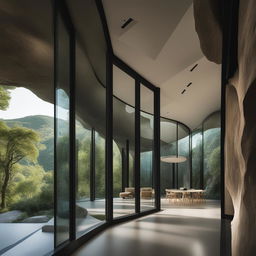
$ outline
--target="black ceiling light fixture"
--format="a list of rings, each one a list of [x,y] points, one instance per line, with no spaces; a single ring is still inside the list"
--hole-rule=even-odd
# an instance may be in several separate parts
[[[132,18],[128,18],[127,20],[124,20],[124,22],[122,26],[120,27],[123,29],[127,27],[133,20]]]
[[[198,65],[199,64],[195,64],[190,70],[191,73]]]
[[[192,82],[190,82],[190,83],[186,85],[186,87],[190,87],[192,84]]]
[[[186,92],[186,89],[185,89],[180,93],[183,94]]]

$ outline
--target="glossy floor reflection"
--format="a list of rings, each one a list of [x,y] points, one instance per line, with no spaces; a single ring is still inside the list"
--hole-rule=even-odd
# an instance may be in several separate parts
[[[114,217],[118,217],[134,213],[135,211],[135,198],[131,199],[113,198],[113,207],[114,211],[113,213]],[[103,199],[98,199],[94,201],[84,200],[77,201],[77,205],[81,206],[83,208],[87,209],[89,214],[94,217],[97,218],[97,216],[104,216],[105,214],[105,200]],[[154,200],[152,199],[141,199],[141,207],[145,210],[149,210],[153,208],[154,208]]]
[[[163,211],[156,214],[151,215],[110,228],[97,236],[73,254],[74,256],[91,255],[104,256],[108,255],[115,256],[138,256],[142,255],[153,256],[171,256],[218,256],[223,255],[228,256],[228,254],[222,254],[221,249],[223,246],[223,236],[221,233],[220,207],[218,201],[208,201],[203,205],[173,205],[162,199],[162,205]]]

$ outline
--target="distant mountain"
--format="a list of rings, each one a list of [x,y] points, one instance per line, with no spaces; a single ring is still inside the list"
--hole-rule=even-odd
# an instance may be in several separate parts
[[[46,149],[40,151],[38,159],[39,164],[42,165],[45,171],[54,170],[54,118],[52,117],[40,115],[36,115],[34,116],[29,116],[21,118],[16,119],[6,120],[0,119],[0,120],[5,122],[9,127],[16,127],[14,126],[24,127],[35,130],[37,132],[38,132],[41,138],[41,143],[45,145]],[[59,118],[58,123],[58,134],[61,135],[65,133],[69,129],[68,122]],[[84,136],[84,129],[81,124],[77,122],[76,127],[77,138],[81,140]]]

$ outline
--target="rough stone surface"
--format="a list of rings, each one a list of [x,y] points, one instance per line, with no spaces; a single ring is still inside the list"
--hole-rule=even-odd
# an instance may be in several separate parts
[[[232,199],[234,206],[234,218],[232,222],[232,248],[233,256],[250,256],[255,254],[256,248],[255,238],[256,230],[256,203],[255,199],[256,191],[256,143],[256,71],[255,67],[256,63],[256,50],[255,46],[256,40],[256,14],[255,16],[256,2],[253,0],[245,0],[240,1],[239,20],[238,47],[238,70],[235,75],[231,80],[227,88],[227,107],[226,112],[228,117],[227,122],[228,127],[226,135],[226,173],[227,187]]]
[[[232,200],[234,208],[234,218],[232,222],[232,256],[248,256],[255,255],[256,247],[255,239],[256,229],[256,202],[255,198],[256,192],[256,111],[256,43],[256,17],[255,13],[256,7],[256,0],[244,0],[240,1],[239,16],[238,49],[238,70],[227,86],[226,93],[226,129],[225,152],[225,177],[227,190]],[[209,0],[206,1],[194,0],[195,17],[197,30],[201,43],[202,49],[206,57],[210,60],[218,61],[217,48],[212,45],[211,38],[207,31],[207,27],[214,29],[218,35],[220,30],[213,14],[216,10]],[[209,21],[203,20],[208,16]]]
[[[247,256],[254,255],[256,248],[255,238],[256,230],[256,203],[255,199],[256,191],[256,143],[256,86],[256,50],[255,46],[256,40],[256,18],[255,14],[256,2],[253,0],[240,1],[238,39],[238,60],[239,66],[237,72],[230,82],[227,89],[227,99],[228,101],[227,116],[232,116],[233,118],[227,120],[227,124],[231,127],[227,130],[226,147],[226,172],[228,176],[227,182],[227,186],[234,204],[234,219],[232,222],[232,246],[233,256],[237,256],[242,255]]]
[[[222,56],[222,32],[220,24],[220,0],[194,0],[193,3],[194,8],[195,28],[198,34],[202,51],[209,61],[215,62],[220,65]]]

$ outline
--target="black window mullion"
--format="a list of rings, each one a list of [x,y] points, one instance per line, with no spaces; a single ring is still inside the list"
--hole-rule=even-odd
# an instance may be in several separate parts
[[[140,213],[140,136],[141,132],[140,121],[140,83],[136,78],[135,83],[135,211],[136,213]]]
[[[96,188],[95,183],[95,174],[96,176],[95,169],[95,130],[93,127],[91,130],[91,144],[90,161],[90,201],[94,201],[96,196],[95,195]]]
[[[190,175],[189,173],[190,181],[190,188],[194,187],[193,186],[193,180],[192,165],[192,133],[193,132],[189,131],[189,167]]]
[[[128,188],[130,184],[129,183],[129,175],[130,171],[129,168],[130,170],[129,165],[129,140],[126,140],[126,173],[127,175],[126,180],[126,184]]]
[[[176,180],[175,176],[176,178],[175,173],[175,163],[172,163],[172,188],[176,188],[176,186],[175,183],[176,185],[175,178]]]
[[[178,149],[179,134],[178,131],[178,122],[176,122],[176,156],[178,157],[179,154]],[[176,180],[175,182],[176,184],[175,183],[175,188],[179,189],[178,188],[178,182],[179,184],[178,179],[178,163],[175,163],[175,168],[176,166],[175,171]]]
[[[127,186],[126,181],[126,157],[125,150],[123,147],[121,150],[121,160],[122,176],[122,191],[125,191],[125,187]]]
[[[69,115],[70,121],[70,240],[75,240],[76,238],[76,143],[75,122],[75,67],[75,50],[76,52],[75,46],[76,42],[75,35],[73,28],[71,28],[70,35],[70,110]]]
[[[202,124],[202,133],[201,131],[202,136],[201,151],[201,162],[200,177],[200,185],[201,189],[204,189],[204,124]]]
[[[156,88],[154,92],[154,148],[153,155],[154,153],[153,159],[154,163],[153,170],[154,183],[155,195],[155,206],[157,210],[160,210],[161,206],[160,186],[160,89]]]
[[[112,54],[110,53],[107,54],[106,81],[106,177],[105,181],[106,191],[106,221],[110,223],[113,221],[113,75]]]

